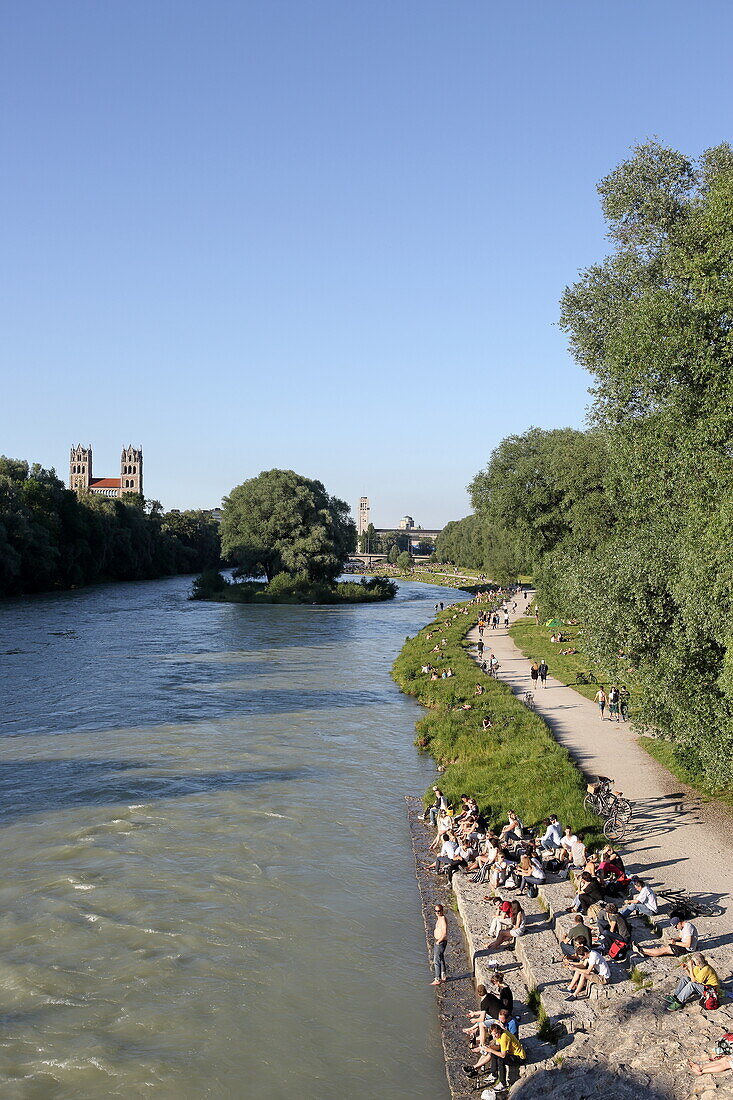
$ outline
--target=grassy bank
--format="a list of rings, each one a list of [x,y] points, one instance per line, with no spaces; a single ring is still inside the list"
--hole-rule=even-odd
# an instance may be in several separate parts
[[[393,666],[392,675],[403,691],[416,697],[430,712],[417,723],[417,746],[430,753],[444,770],[439,784],[451,801],[456,803],[461,793],[473,794],[492,825],[501,825],[508,809],[514,809],[527,825],[535,825],[551,813],[556,813],[562,821],[585,830],[592,841],[600,838],[599,819],[583,810],[584,780],[564,748],[553,739],[549,729],[538,715],[528,710],[504,684],[481,673],[470,654],[466,633],[477,622],[480,609],[474,604],[457,604],[445,610],[415,638],[408,639]],[[451,667],[454,676],[434,681],[420,669],[430,663],[440,672]],[[484,715],[492,721],[492,729],[485,733],[481,728]],[[473,694],[478,681],[485,688],[482,696]],[[431,652],[445,638],[439,654]]]
[[[531,661],[545,659],[551,675],[564,684],[572,687],[587,698],[593,700],[600,683],[609,686],[609,677],[604,678],[583,653],[583,641],[582,626],[562,626],[562,635],[569,640],[561,643],[552,643],[549,639],[558,629],[536,624],[534,616],[525,616],[510,627],[510,634],[520,651]],[[576,649],[578,653],[563,655],[560,651],[571,648]]]
[[[551,675],[592,701],[601,683],[608,690],[611,683],[626,684],[631,692],[631,717],[633,722],[634,682],[626,661],[619,660],[615,674],[605,674],[591,663],[583,652],[583,625],[562,625],[562,633],[569,641],[561,643],[549,643],[549,637],[558,629],[536,624],[534,618],[527,617],[514,623],[509,632],[520,651],[530,660],[540,660],[543,656],[548,664]],[[733,783],[715,791],[700,790],[700,776],[677,759],[672,742],[651,736],[640,736],[638,742],[642,748],[678,779],[685,783],[703,798],[717,800],[733,808]],[[579,652],[565,656],[560,651],[566,648],[575,648]]]

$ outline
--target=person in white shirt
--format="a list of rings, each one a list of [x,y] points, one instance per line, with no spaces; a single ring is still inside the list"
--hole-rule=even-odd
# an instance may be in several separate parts
[[[620,909],[620,914],[625,917],[638,912],[652,917],[656,915],[658,911],[658,904],[656,896],[653,890],[648,885],[647,887],[639,877],[632,878],[632,884],[636,892],[627,904]]]
[[[562,828],[556,816],[552,814],[549,819],[544,821],[545,828],[545,832],[540,842],[543,849],[554,852],[562,846],[563,834]]]
[[[671,922],[675,931],[670,934],[670,940],[668,944],[655,948],[648,948],[638,947],[639,952],[647,957],[656,957],[671,956],[678,957],[695,952],[698,944],[698,933],[696,927],[681,914],[675,911],[671,915]]]
[[[583,994],[589,984],[606,984],[610,978],[610,966],[599,951],[589,949],[583,945],[577,945],[576,953],[579,961],[575,963],[568,959],[565,963],[575,971],[567,990],[569,994],[568,1001],[574,1001]]]

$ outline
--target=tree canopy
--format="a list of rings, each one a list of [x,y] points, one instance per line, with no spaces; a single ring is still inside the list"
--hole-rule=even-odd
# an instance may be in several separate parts
[[[307,478],[290,470],[273,469],[265,471],[235,487],[224,500],[222,524],[222,549],[225,556],[235,564],[241,576],[272,578],[281,573],[301,576],[310,582],[335,582],[356,543],[356,529],[345,502],[329,495],[321,482]]]
[[[589,431],[532,429],[504,440],[469,487],[476,515],[447,526],[438,541],[438,553],[457,563],[483,567],[496,579],[531,571],[537,579],[543,612],[583,619],[584,645],[601,668],[615,668],[622,651],[633,686],[635,722],[672,741],[677,759],[709,786],[729,782],[733,748],[733,418],[733,151],[726,144],[707,151],[696,161],[653,140],[642,144],[598,185],[613,251],[583,272],[561,297],[561,323],[576,359],[595,379]]]
[[[220,563],[218,524],[206,513],[162,513],[160,505],[133,494],[111,499],[87,494],[81,497],[66,489],[54,471],[3,456],[0,460],[0,596],[74,587],[105,580],[137,580],[178,573],[196,572]]]

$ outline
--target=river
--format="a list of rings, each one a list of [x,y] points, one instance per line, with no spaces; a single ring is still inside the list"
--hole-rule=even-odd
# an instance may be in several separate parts
[[[455,601],[457,592],[403,582],[395,602],[348,607],[232,606],[187,601],[191,578],[165,579],[0,602],[0,671],[2,678],[0,905],[0,1094],[3,1098],[214,1097],[286,1100],[444,1099],[447,1095],[403,797],[424,789],[435,773],[412,746],[418,705],[399,693],[388,672],[403,641],[429,619],[436,600]]]

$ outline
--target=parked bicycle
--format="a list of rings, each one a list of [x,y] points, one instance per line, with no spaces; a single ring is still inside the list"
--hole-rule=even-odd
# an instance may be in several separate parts
[[[702,916],[718,916],[722,911],[720,907],[709,903],[703,902],[691,895],[685,889],[675,890],[657,890],[657,896],[669,902],[673,910],[679,912],[684,919],[688,920]]]
[[[587,784],[587,792],[584,802],[584,807],[606,819],[603,828],[604,835],[608,840],[617,841],[624,836],[628,828],[632,815],[632,808],[630,802],[622,796],[622,792],[613,790],[613,780],[604,776],[598,776],[596,782]]]
[[[533,711],[536,709],[534,699],[534,695],[532,691],[527,691],[524,693],[523,700],[524,704],[531,710]]]

